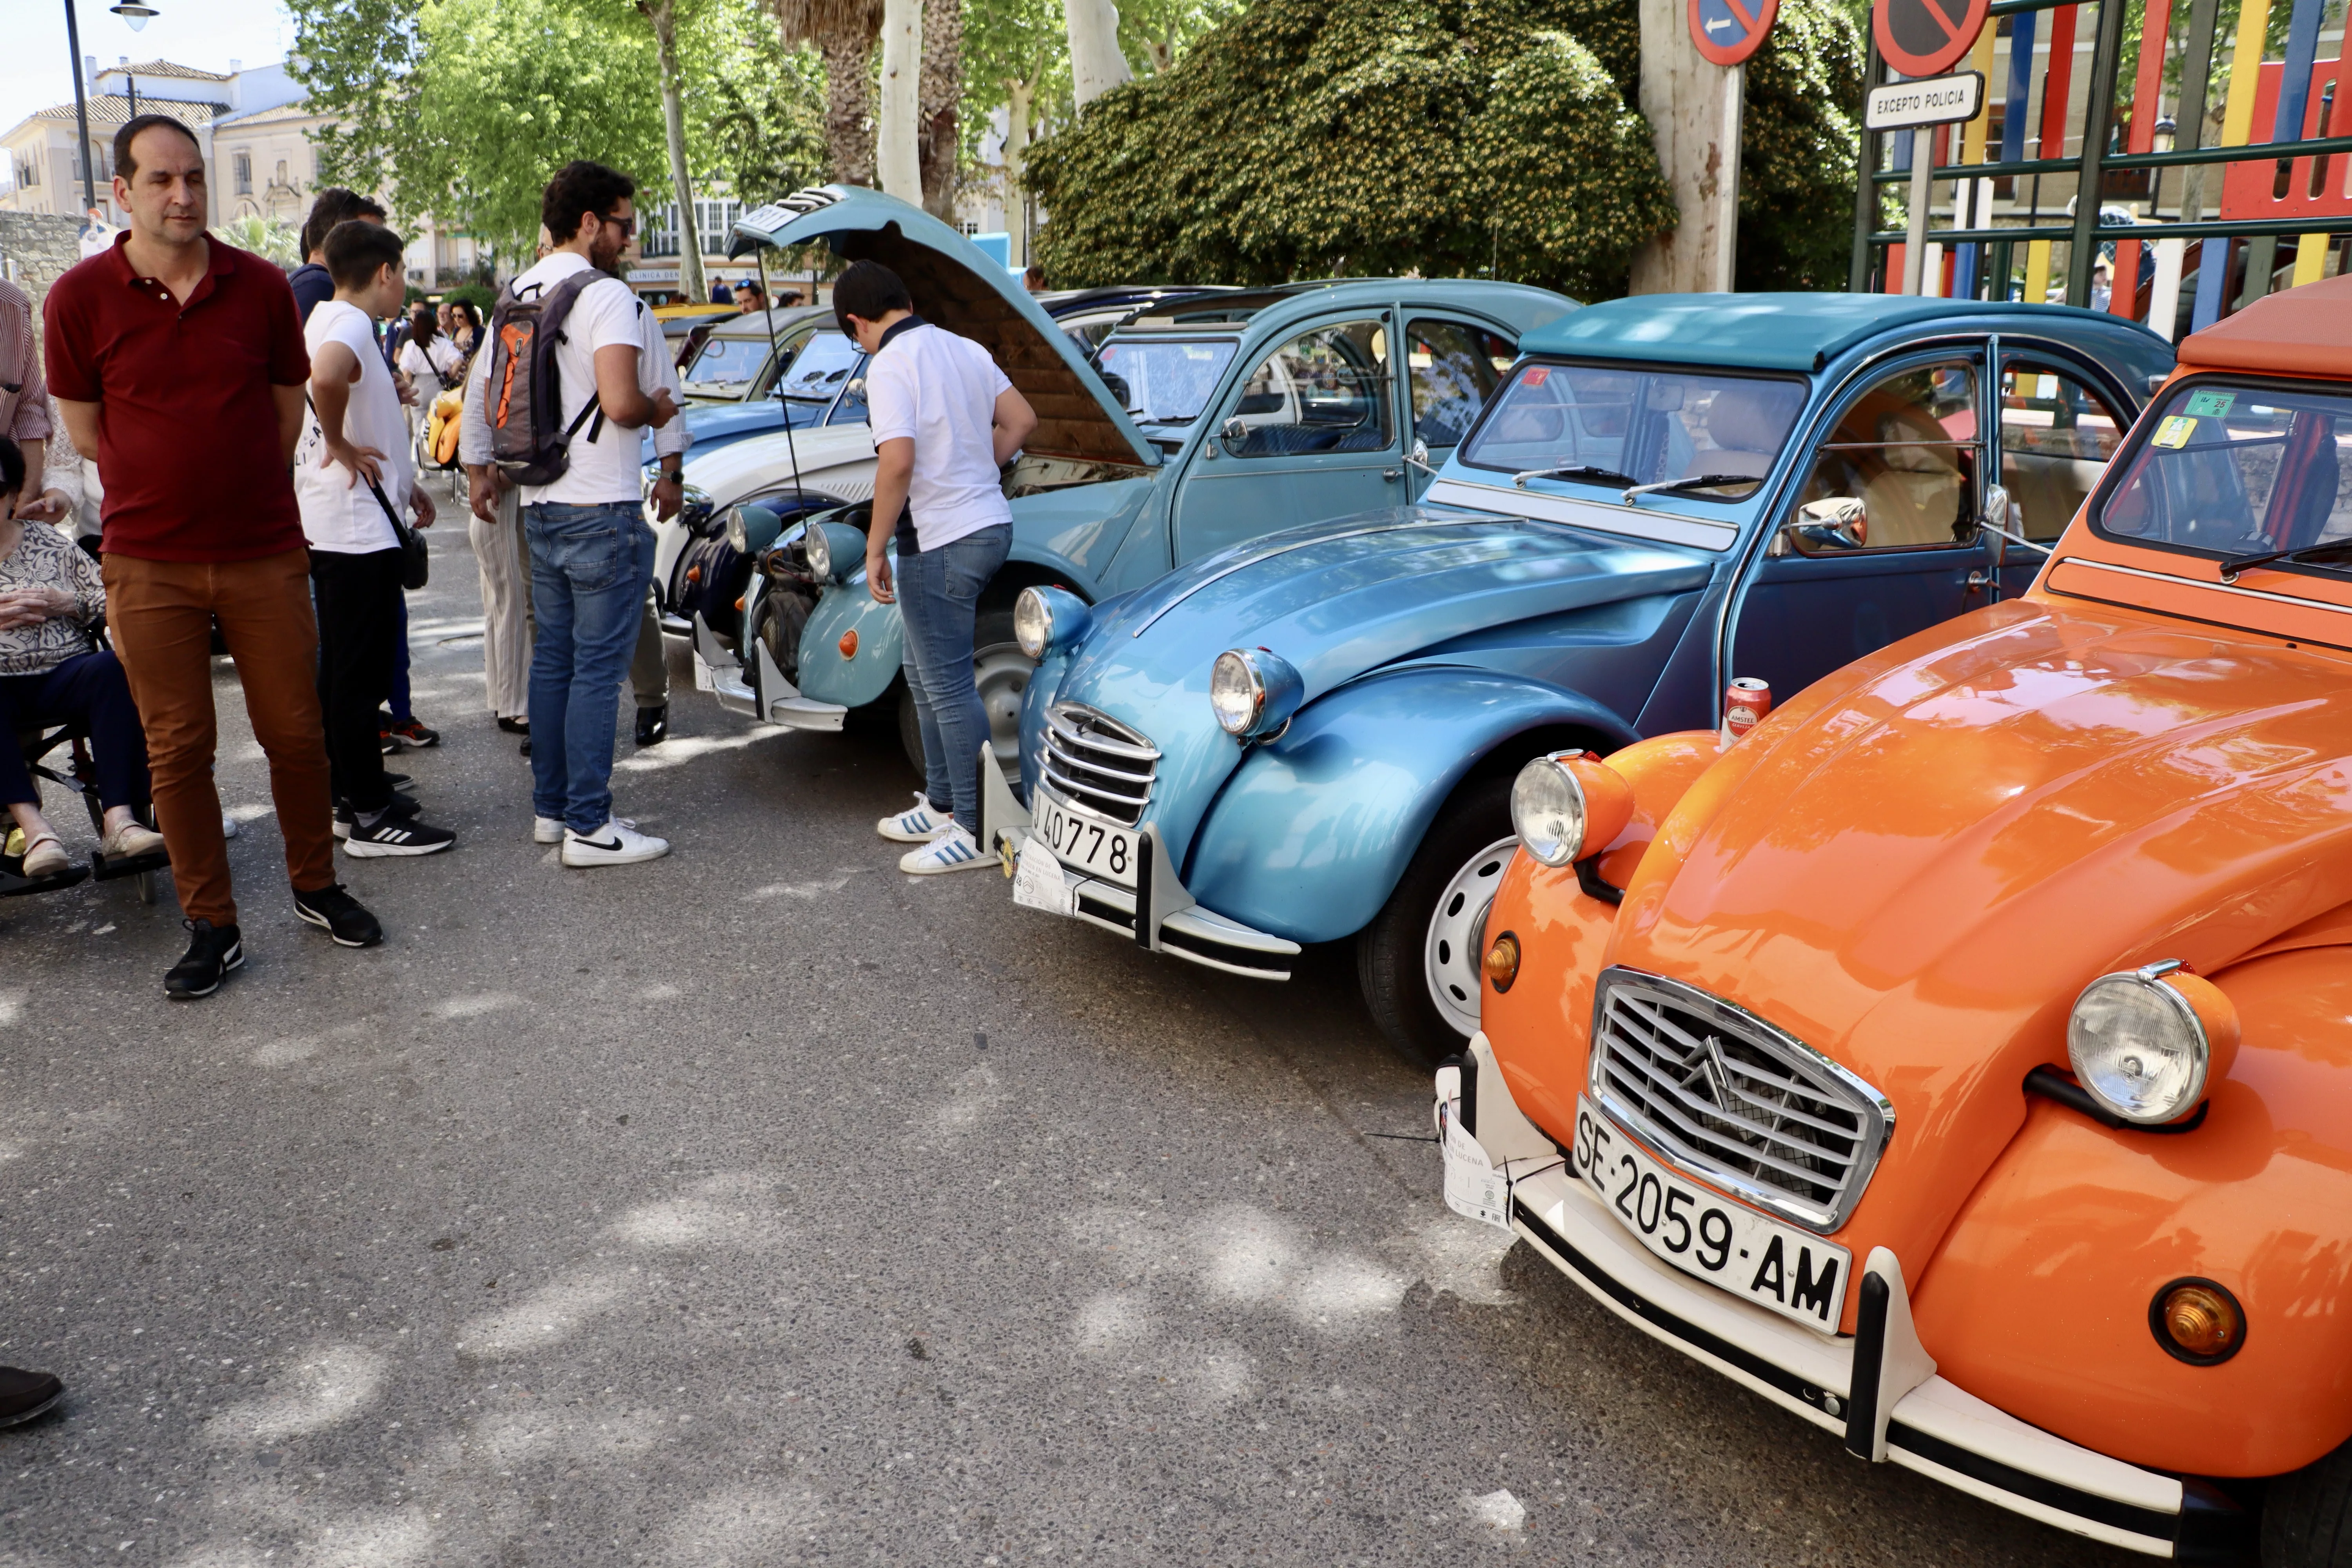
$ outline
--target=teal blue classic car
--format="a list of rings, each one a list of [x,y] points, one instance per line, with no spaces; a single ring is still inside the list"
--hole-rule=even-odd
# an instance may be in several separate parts
[[[1040,426],[1005,479],[1014,522],[1011,557],[980,605],[975,674],[1003,763],[1014,757],[1021,696],[1033,664],[1013,636],[1013,605],[1024,587],[1047,584],[1087,603],[1146,584],[1174,568],[1290,525],[1412,499],[1426,487],[1429,462],[1456,444],[1514,359],[1521,334],[1573,310],[1576,301],[1538,288],[1479,281],[1359,279],[1145,300],[1089,353],[982,250],[916,207],[868,190],[830,185],[748,215],[736,226],[740,244],[829,245],[841,258],[881,260],[905,279],[918,311],[983,343],[1040,416]],[[901,625],[897,607],[875,604],[864,583],[862,541],[871,508],[863,502],[795,518],[787,500],[750,513],[740,537],[760,563],[741,604],[740,637],[697,626],[698,679],[726,706],[758,719],[799,727],[838,730],[849,710],[897,700],[910,757],[919,752],[901,673]]]
[[[1305,944],[1354,939],[1364,1000],[1391,1042],[1423,1062],[1452,1052],[1476,1028],[1484,914],[1514,845],[1512,782],[1525,763],[1566,747],[1605,752],[1648,734],[1714,725],[1728,680],[1754,677],[1783,699],[1836,668],[2028,584],[2174,355],[2162,339],[2117,318],[2061,307],[1834,295],[1686,295],[1626,299],[1582,309],[1522,338],[1520,361],[1419,500],[1234,543],[1118,599],[1090,606],[1048,586],[1025,592],[1016,632],[1040,662],[1025,695],[1020,738],[1021,791],[986,790],[982,842],[1017,859],[1016,900],[1108,929],[1147,948],[1239,975],[1283,980]],[[1212,404],[1214,442],[1247,451],[1255,434]]]

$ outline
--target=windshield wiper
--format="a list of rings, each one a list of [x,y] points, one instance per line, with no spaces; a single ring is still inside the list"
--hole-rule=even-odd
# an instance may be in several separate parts
[[[1671,493],[1688,489],[1702,489],[1740,484],[1761,485],[1763,477],[1749,475],[1703,474],[1669,481],[1633,486],[1624,491],[1622,500],[1630,506],[1637,496],[1649,493]]]
[[[2327,567],[2313,557],[2352,551],[2352,537],[2302,547],[2224,559],[2220,564],[2220,577],[2224,584],[2234,583],[2239,574],[2252,567],[2282,562],[2319,566],[2324,570],[2348,571],[2352,569]]]
[[[1130,418],[1139,423],[1173,427],[1186,426],[1197,420],[1199,415],[1151,415],[1139,409],[1127,410]]]
[[[1603,484],[1632,484],[1632,476],[1589,464],[1573,464],[1555,468],[1522,471],[1513,474],[1513,485],[1523,489],[1530,479],[1571,479]]]

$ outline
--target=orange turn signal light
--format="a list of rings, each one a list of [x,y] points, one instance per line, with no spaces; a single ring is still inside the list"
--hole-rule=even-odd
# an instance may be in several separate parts
[[[687,581],[698,584],[702,580],[702,568],[698,563],[689,567],[686,574]]]
[[[1516,936],[1507,932],[1499,936],[1490,946],[1483,961],[1484,974],[1498,994],[1508,992],[1515,981],[1520,963],[1520,947]]]
[[[855,658],[858,646],[858,634],[853,629],[844,633],[838,642],[838,649],[844,658]]]
[[[2234,1355],[2243,1342],[2246,1328],[2243,1311],[2229,1289],[2211,1280],[2184,1278],[2159,1289],[2151,1305],[2151,1326],[2160,1345],[2178,1359],[2198,1365],[2217,1365]]]
[[[740,595],[734,602],[734,607],[740,614],[744,608],[749,595]]]

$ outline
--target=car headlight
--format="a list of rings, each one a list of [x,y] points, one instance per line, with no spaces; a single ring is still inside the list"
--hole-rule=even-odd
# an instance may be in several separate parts
[[[803,538],[803,553],[810,572],[821,580],[833,580],[832,552],[826,530],[821,527],[806,529]]]
[[[748,553],[748,539],[742,508],[739,506],[728,509],[724,528],[725,542],[739,553]]]
[[[1609,846],[1633,819],[1634,802],[1631,784],[1605,763],[1585,752],[1570,750],[1539,757],[1525,764],[1515,778],[1509,798],[1513,828],[1528,854],[1545,866],[1561,868]]]
[[[1220,654],[1213,665],[1209,700],[1218,722],[1226,731],[1244,741],[1265,739],[1286,727],[1303,697],[1303,679],[1289,662],[1264,648],[1234,648]]]
[[[1030,659],[1042,659],[1053,652],[1066,651],[1075,646],[1091,624],[1091,609],[1075,595],[1060,588],[1042,585],[1024,588],[1016,599],[1013,613],[1013,627],[1016,642]]]
[[[706,537],[719,531],[718,521],[714,516],[714,502],[709,493],[692,486],[685,486],[682,491],[678,521],[695,537]]]
[[[2068,1059],[2080,1084],[2101,1106],[2128,1122],[2151,1126],[2179,1120],[2197,1108],[2210,1082],[2224,1075],[2235,1052],[2238,1030],[2234,1009],[2217,986],[2182,971],[2177,962],[2168,961],[2133,971],[2102,975],[2083,991],[2071,1012],[2067,1026]]]

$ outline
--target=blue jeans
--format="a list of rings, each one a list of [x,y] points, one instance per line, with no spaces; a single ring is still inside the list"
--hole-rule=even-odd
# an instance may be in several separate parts
[[[530,558],[531,595],[538,632],[529,683],[534,811],[585,835],[602,827],[611,817],[610,783],[617,716],[617,696],[636,643],[642,606],[653,569],[656,542],[634,501],[596,504],[538,503],[521,509]]]
[[[894,577],[905,631],[907,679],[916,701],[926,764],[926,797],[935,805],[950,805],[957,824],[976,836],[979,825],[979,749],[990,738],[989,718],[974,687],[973,664],[977,600],[1010,553],[1011,528],[1003,523],[969,534],[938,549],[897,558]]]

